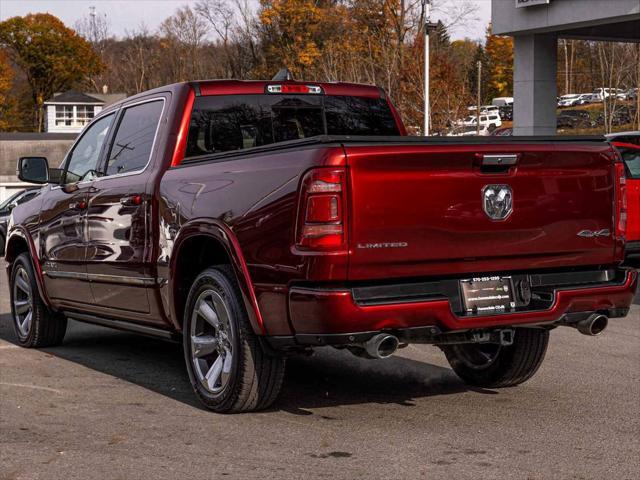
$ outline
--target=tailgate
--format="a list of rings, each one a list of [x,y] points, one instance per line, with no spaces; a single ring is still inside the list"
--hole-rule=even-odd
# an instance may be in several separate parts
[[[614,176],[613,171],[614,153],[607,143],[575,143],[447,145],[403,144],[345,145],[349,170],[351,196],[349,241],[350,251],[349,279],[361,279],[478,273],[607,264],[614,263],[616,252],[613,230]],[[486,209],[495,217],[506,213],[505,194],[512,194],[512,212],[504,219],[491,219]],[[503,166],[514,161],[514,166]]]

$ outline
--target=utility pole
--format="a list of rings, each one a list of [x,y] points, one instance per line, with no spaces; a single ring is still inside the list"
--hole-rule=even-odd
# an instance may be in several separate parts
[[[425,33],[424,44],[424,112],[423,135],[428,137],[429,133],[430,108],[429,91],[429,57],[429,36],[430,24],[429,20],[430,12],[430,0],[423,0],[423,5],[425,13],[425,22],[424,29]]]
[[[477,135],[481,134],[480,133],[480,118],[481,96],[481,84],[482,66],[482,62],[478,59],[477,64],[478,71],[477,72],[477,108],[476,112],[477,126]]]
[[[91,27],[90,25],[91,31],[91,39],[90,37],[91,42],[95,44],[97,42],[96,21],[96,8],[95,6],[89,6],[90,12],[89,16],[90,14],[91,21],[90,19]]]

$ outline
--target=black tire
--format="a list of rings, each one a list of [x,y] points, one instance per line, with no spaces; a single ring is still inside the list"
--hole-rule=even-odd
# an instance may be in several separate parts
[[[225,265],[204,270],[196,279],[191,287],[186,304],[183,326],[183,339],[185,359],[190,381],[196,395],[206,407],[219,413],[236,413],[260,410],[269,407],[276,400],[282,385],[285,368],[285,358],[265,351],[253,331],[243,304],[241,294],[232,270]],[[226,351],[232,359],[223,384],[220,371],[221,386],[211,385],[205,386],[214,364],[220,356],[221,364],[227,365],[227,359],[222,349],[212,350],[199,358],[194,352],[192,334],[196,335],[200,334],[208,338],[217,338],[216,344],[226,343],[232,349]],[[216,319],[227,327],[224,335],[202,316],[200,305],[214,296],[217,302],[209,303],[217,314]],[[209,328],[209,335],[197,331],[200,325],[204,328]],[[203,369],[209,369],[207,377],[203,378]],[[222,391],[212,391],[219,387]],[[226,316],[228,322],[223,321]]]
[[[6,240],[4,235],[0,230],[0,257],[4,256],[5,252],[4,253],[5,247],[5,242]]]
[[[503,346],[488,344],[468,344],[443,346],[442,348],[452,368],[459,377],[469,385],[487,388],[496,388],[516,386],[528,380],[535,374],[542,363],[547,349],[549,338],[549,330],[534,328],[516,328],[513,344],[509,346]]]
[[[53,312],[47,307],[40,297],[31,261],[28,254],[24,253],[19,255],[13,263],[11,273],[10,298],[14,330],[20,345],[27,348],[39,348],[57,345],[62,342],[66,332],[67,320],[63,315]],[[31,317],[27,320],[30,311]],[[19,311],[24,308],[28,310]]]

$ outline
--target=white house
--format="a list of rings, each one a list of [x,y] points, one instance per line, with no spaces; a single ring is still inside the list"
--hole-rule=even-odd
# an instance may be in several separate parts
[[[122,93],[111,94],[107,93],[84,93],[72,90],[64,92],[55,94],[52,98],[44,103],[46,110],[46,114],[45,131],[51,133],[75,133],[80,132],[85,125],[90,122],[93,117],[105,107],[127,97]]]

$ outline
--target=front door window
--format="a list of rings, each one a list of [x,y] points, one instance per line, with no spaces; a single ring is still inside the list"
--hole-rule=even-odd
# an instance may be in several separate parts
[[[82,137],[75,145],[69,156],[63,180],[63,183],[74,183],[86,180],[90,180],[97,175],[97,168],[101,150],[110,128],[114,115],[110,114],[98,120],[94,123],[83,133]]]

